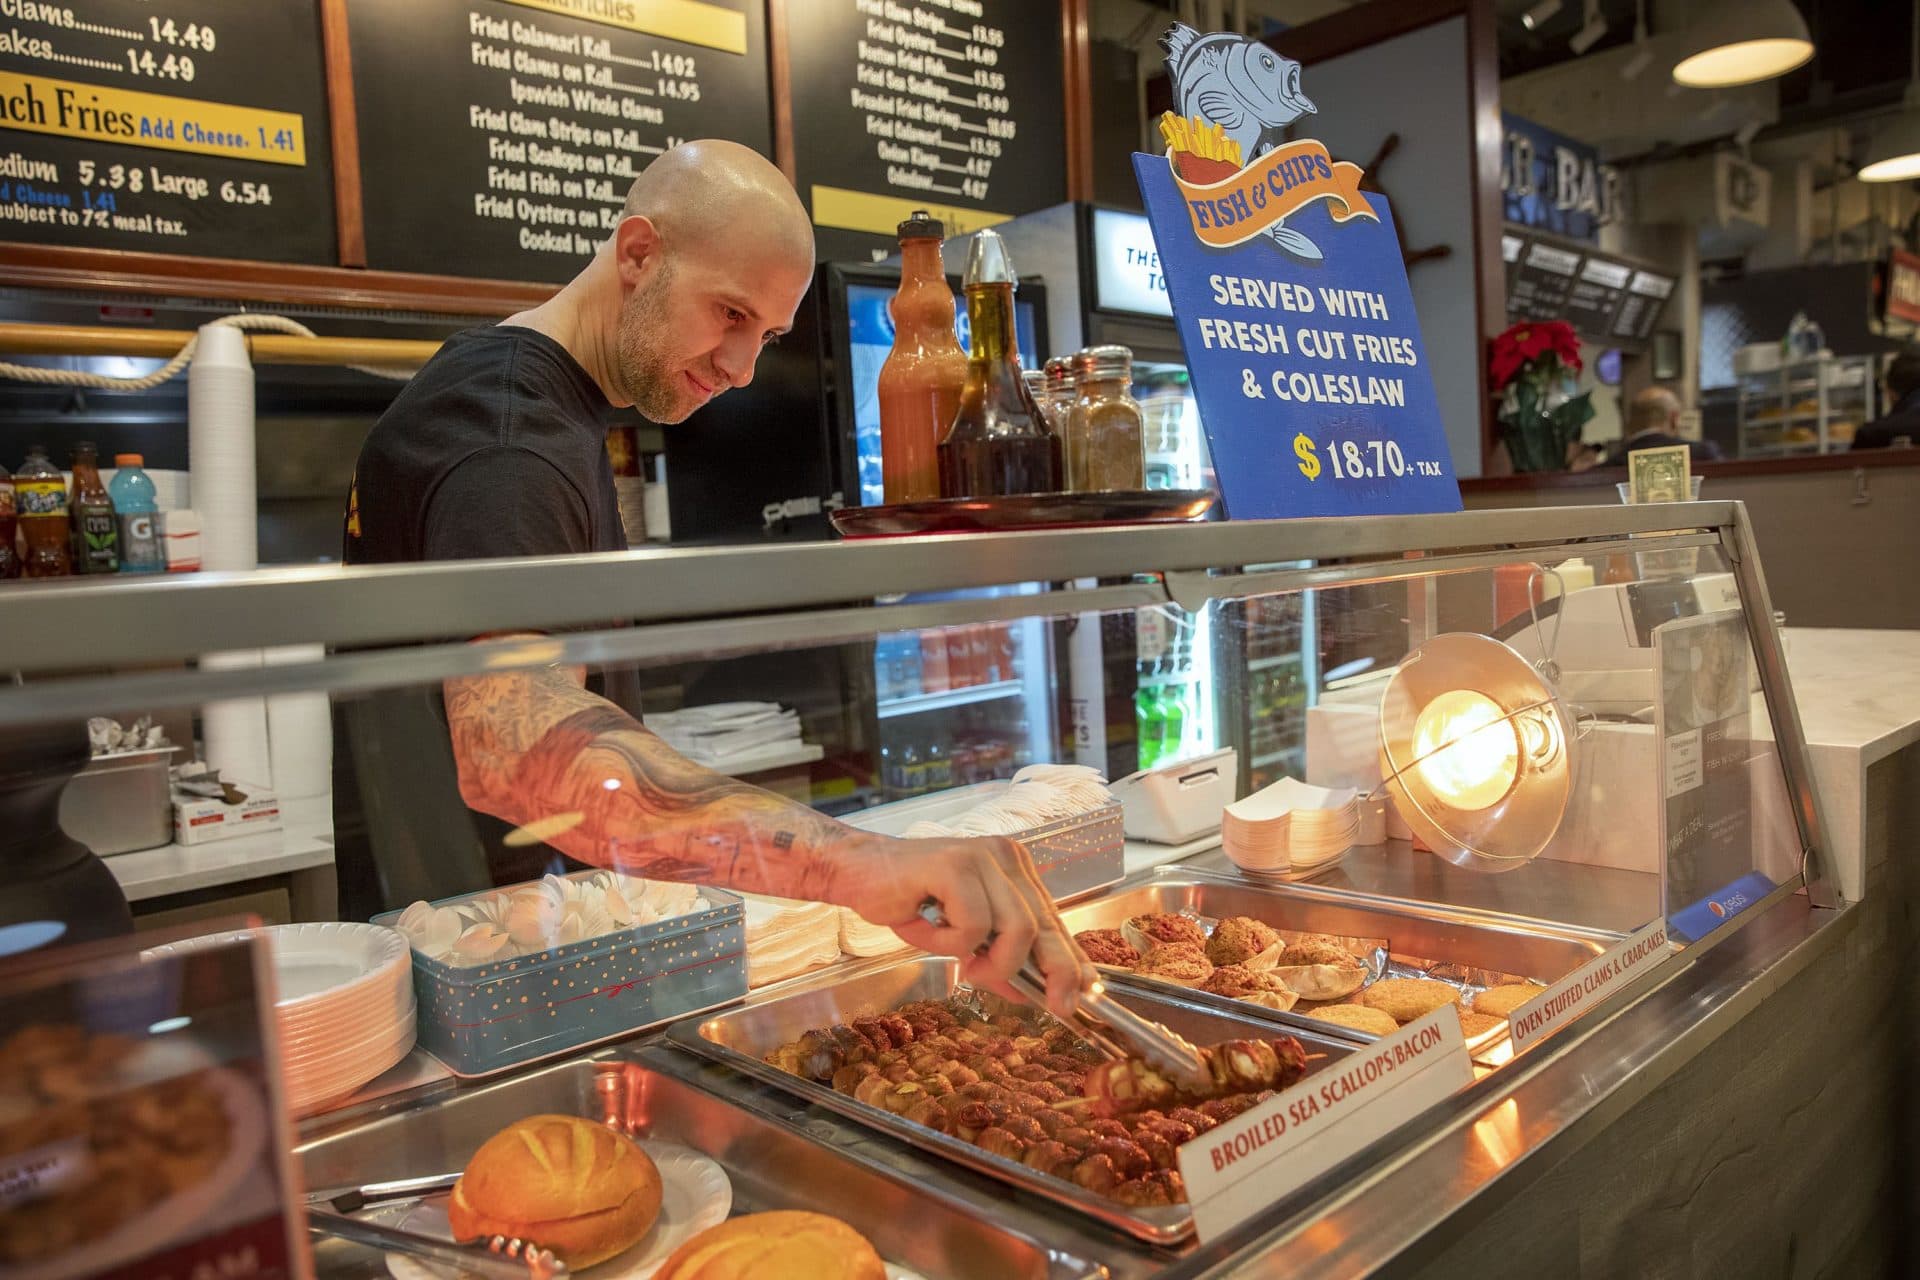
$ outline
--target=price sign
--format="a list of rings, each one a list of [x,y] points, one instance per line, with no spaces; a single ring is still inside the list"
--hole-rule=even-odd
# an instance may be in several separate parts
[[[1462,506],[1391,214],[1380,194],[1360,191],[1361,170],[1311,139],[1279,140],[1277,126],[1315,109],[1301,91],[1300,68],[1253,41],[1173,24],[1165,38],[1179,109],[1162,117],[1169,155],[1135,154],[1134,161],[1177,326],[1191,367],[1194,392],[1229,516],[1250,518],[1456,511]],[[1256,110],[1219,66],[1257,67],[1270,103]]]

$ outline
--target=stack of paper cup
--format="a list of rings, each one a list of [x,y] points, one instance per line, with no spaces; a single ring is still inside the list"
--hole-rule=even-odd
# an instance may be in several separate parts
[[[202,326],[188,378],[189,459],[193,505],[203,522],[202,563],[206,570],[250,570],[257,567],[257,502],[254,403],[254,378],[242,333],[232,327]]]
[[[1289,777],[1227,807],[1223,813],[1222,840],[1229,858],[1244,871],[1266,875],[1301,875],[1331,866],[1349,852],[1359,831],[1360,819],[1357,793],[1352,789],[1330,789],[1311,786]]]

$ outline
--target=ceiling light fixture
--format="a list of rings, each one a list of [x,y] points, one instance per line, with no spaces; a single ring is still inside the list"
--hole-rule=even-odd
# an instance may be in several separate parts
[[[1523,13],[1521,18],[1522,24],[1529,31],[1536,30],[1559,12],[1563,5],[1563,0],[1540,0]]]
[[[1569,41],[1570,48],[1575,56],[1582,56],[1607,33],[1608,25],[1600,10],[1599,0],[1586,0],[1583,25]]]
[[[1645,12],[1645,0],[1636,0],[1636,6],[1633,55],[1620,67],[1621,79],[1632,81],[1641,75],[1653,61],[1653,53],[1649,43]]]
[[[1900,115],[1872,139],[1863,165],[1856,176],[1863,182],[1894,182],[1920,177],[1920,16],[1916,14],[1910,80]]]
[[[1682,34],[1681,57],[1672,70],[1673,79],[1684,87],[1721,88],[1754,83],[1779,76],[1810,61],[1815,51],[1806,23],[1790,0],[1712,0]]]

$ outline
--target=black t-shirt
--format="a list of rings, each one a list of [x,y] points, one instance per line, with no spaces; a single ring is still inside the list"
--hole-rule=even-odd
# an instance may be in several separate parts
[[[587,373],[557,341],[529,328],[496,325],[457,333],[412,379],[371,430],[357,462],[346,515],[344,559],[350,564],[554,555],[627,549],[605,439],[607,400]],[[423,898],[431,900],[567,869],[562,855],[543,845],[512,849],[501,842],[509,825],[462,804],[438,685],[366,695],[343,703],[340,722],[348,739],[336,753],[336,839],[343,918],[361,918]],[[630,674],[613,673],[589,686],[636,713],[640,703]]]

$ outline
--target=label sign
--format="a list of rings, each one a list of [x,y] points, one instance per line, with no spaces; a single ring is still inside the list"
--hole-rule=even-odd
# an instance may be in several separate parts
[[[1888,317],[1901,319],[1913,323],[1920,323],[1920,256],[1898,250],[1892,250],[1886,272],[1885,312]]]
[[[157,6],[146,0],[61,0],[57,3],[0,2],[0,239],[67,246],[316,264],[336,261],[328,123],[318,4],[238,4],[183,0]]]
[[[1198,1235],[1202,1243],[1215,1239],[1468,1084],[1473,1077],[1456,1008],[1450,1004],[1345,1057],[1254,1108],[1179,1148],[1179,1168],[1187,1187]]]
[[[1242,519],[1457,511],[1461,503],[1390,211],[1380,195],[1353,191],[1358,172],[1303,153],[1277,167],[1254,161],[1265,177],[1251,186],[1242,172],[1204,186],[1178,179],[1166,157],[1136,153],[1134,161],[1192,377],[1195,396],[1229,516]]]
[[[1750,872],[1724,888],[1673,913],[1670,918],[1670,927],[1675,938],[1681,941],[1694,941],[1700,939],[1736,915],[1762,900],[1777,887],[1768,877],[1759,872]]]
[[[1511,1043],[1516,1054],[1565,1024],[1633,979],[1640,977],[1674,954],[1669,942],[1665,920],[1648,925],[1513,1011],[1509,1018]]]
[[[1622,183],[1616,167],[1600,163],[1595,148],[1516,115],[1503,113],[1505,140],[1501,173],[1505,220],[1587,240],[1596,239],[1599,228],[1620,219],[1622,208]]]
[[[1163,316],[1173,314],[1166,281],[1150,223],[1144,215],[1109,209],[1093,210],[1091,238],[1094,261],[1095,308]]]

